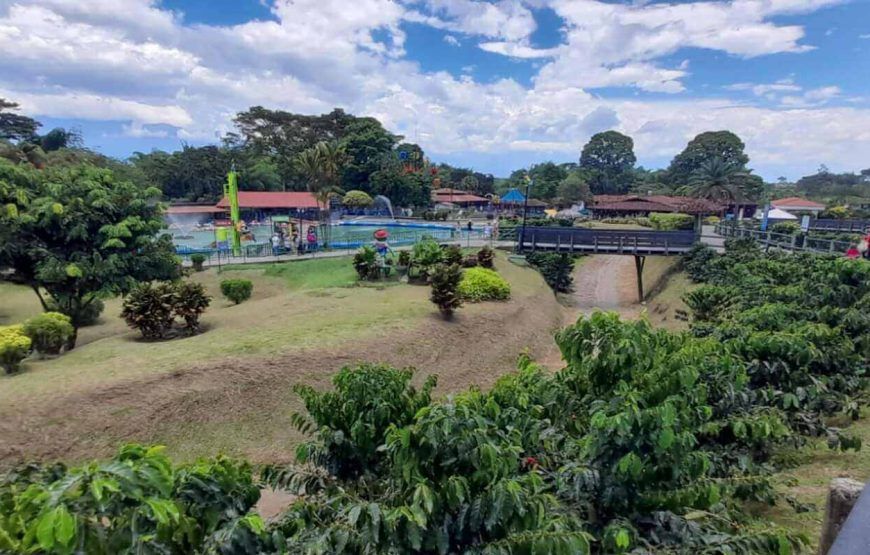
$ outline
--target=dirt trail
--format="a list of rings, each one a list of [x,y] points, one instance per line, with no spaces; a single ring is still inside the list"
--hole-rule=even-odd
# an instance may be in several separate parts
[[[574,289],[572,293],[563,297],[563,301],[569,306],[566,316],[569,321],[573,321],[582,313],[590,312],[595,309],[614,310],[621,313],[632,314],[637,313],[637,292],[635,280],[635,271],[633,257],[614,255],[594,255],[583,261],[574,271]]]

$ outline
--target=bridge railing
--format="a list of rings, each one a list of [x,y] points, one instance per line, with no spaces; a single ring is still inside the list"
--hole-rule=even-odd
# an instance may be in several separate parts
[[[845,253],[851,242],[820,238],[816,238],[806,235],[774,233],[775,232],[748,229],[722,222],[716,226],[715,230],[720,236],[736,238],[751,238],[766,246],[791,251],[802,251],[822,253],[840,254]]]
[[[658,253],[667,255],[685,252],[696,242],[697,236],[694,231],[657,231],[635,230],[617,230],[528,226],[525,231],[519,230],[518,250],[533,250],[542,249],[573,252],[593,252],[624,254],[647,254]]]
[[[834,231],[853,232],[860,233],[867,229],[870,229],[870,220],[860,220],[856,219],[850,220],[824,219],[814,219],[810,221],[810,229],[821,231]]]

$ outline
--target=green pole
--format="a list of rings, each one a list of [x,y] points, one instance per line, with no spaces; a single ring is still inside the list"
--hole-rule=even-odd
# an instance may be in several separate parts
[[[228,174],[227,183],[224,191],[229,200],[232,229],[232,247],[233,255],[237,257],[241,255],[241,244],[239,227],[240,215],[238,197],[238,192],[237,175],[233,168]]]

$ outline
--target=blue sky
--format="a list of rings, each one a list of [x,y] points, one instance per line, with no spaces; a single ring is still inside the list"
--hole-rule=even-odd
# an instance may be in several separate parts
[[[870,0],[709,0],[703,1],[495,0],[0,0],[0,96],[20,102],[22,110],[46,125],[80,128],[88,145],[122,159],[133,152],[212,143],[232,128],[232,114],[256,104],[303,113],[326,113],[334,107],[380,118],[388,128],[420,143],[433,160],[454,163],[503,176],[514,169],[545,160],[574,161],[591,134],[612,128],[633,136],[640,164],[661,168],[699,131],[730,128],[744,139],[755,170],[767,179],[799,177],[824,164],[837,171],[857,171],[870,164]]]

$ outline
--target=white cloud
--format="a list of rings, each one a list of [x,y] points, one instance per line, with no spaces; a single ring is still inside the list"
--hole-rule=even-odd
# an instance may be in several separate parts
[[[452,46],[458,47],[461,43],[460,42],[455,36],[447,34],[443,37],[444,42]]]
[[[127,136],[154,137],[168,133],[184,139],[214,140],[216,134],[232,130],[232,115],[254,104],[306,113],[324,113],[338,105],[351,112],[379,117],[390,129],[419,141],[431,154],[515,152],[544,153],[574,157],[591,134],[611,127],[632,135],[641,158],[670,157],[699,131],[730,128],[745,140],[754,163],[772,166],[802,163],[859,166],[870,149],[870,110],[854,102],[851,108],[832,106],[850,100],[835,86],[806,89],[788,79],[766,83],[737,83],[726,88],[721,98],[698,100],[682,94],[670,100],[611,98],[590,94],[594,88],[620,86],[667,93],[684,93],[689,60],[665,63],[661,59],[687,47],[712,49],[739,57],[807,51],[802,27],[771,22],[770,16],[810,12],[837,0],[708,0],[685,4],[642,3],[622,4],[590,0],[535,0],[535,7],[550,6],[564,19],[564,43],[550,48],[536,47],[531,38],[536,26],[528,1],[475,2],[470,0],[278,0],[272,8],[276,21],[254,21],[234,26],[185,25],[181,15],[161,9],[157,0],[0,0],[0,95],[20,102],[27,113],[44,116],[123,121]],[[510,78],[478,83],[467,65],[458,77],[445,72],[426,72],[405,53],[405,21],[412,21],[447,31],[444,41],[476,41],[483,50],[515,58],[536,59],[542,64],[530,87]],[[747,91],[761,99],[774,99],[764,107],[735,103],[726,91]]]

